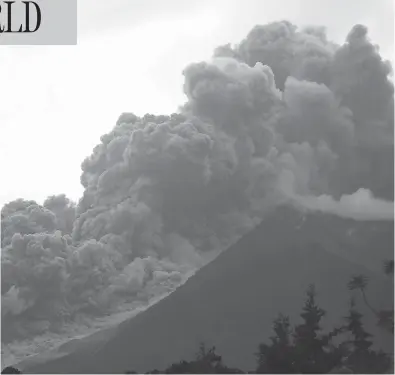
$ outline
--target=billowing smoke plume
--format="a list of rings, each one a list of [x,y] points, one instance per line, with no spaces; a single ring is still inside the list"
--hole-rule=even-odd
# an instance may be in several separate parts
[[[48,197],[44,202],[43,206],[54,213],[56,218],[56,229],[61,231],[64,234],[72,234],[73,226],[75,218],[75,203],[65,196],[65,194],[61,194]]]
[[[394,207],[393,203],[382,199],[374,198],[369,190],[361,189],[353,194],[342,196],[339,201],[336,201],[331,197],[327,195],[322,195],[318,197],[314,197],[308,196],[299,198],[299,202],[303,204],[305,207],[330,213],[344,217],[352,218],[358,220],[393,220],[394,216]]]
[[[394,203],[385,199],[375,198],[372,194],[370,190],[361,188],[352,194],[345,194],[341,196],[339,200],[335,200],[331,195],[323,194],[318,196],[310,195],[301,195],[294,192],[293,185],[293,174],[285,172],[280,180],[279,188],[288,199],[288,203],[304,211],[318,211],[356,220],[360,221],[369,220],[394,220]]]
[[[18,233],[22,235],[35,233],[52,232],[56,230],[56,217],[54,213],[37,204],[35,201],[26,201],[22,199],[18,199],[7,204],[2,208],[1,215],[1,244],[3,248],[10,244],[14,234]]]
[[[110,233],[122,237],[129,252],[138,255],[170,255],[167,237],[176,234],[199,252],[216,248],[232,235],[240,235],[259,222],[266,207],[280,199],[279,178],[285,171],[293,174],[293,192],[306,196],[328,194],[337,198],[363,187],[382,197],[391,198],[393,193],[392,183],[393,125],[390,117],[393,97],[393,85],[388,79],[390,68],[367,38],[366,28],[356,25],[342,47],[327,41],[324,30],[311,28],[299,30],[288,22],[278,22],[255,28],[239,46],[219,48],[213,61],[189,65],[184,71],[185,83],[184,88],[188,101],[177,115],[139,118],[131,114],[122,115],[112,132],[102,137],[102,142],[83,164],[82,182],[86,189],[79,206],[80,214],[73,236],[76,242],[92,238],[99,239]]]
[[[90,156],[82,164],[81,182],[85,189],[77,208],[71,239],[66,236],[52,239],[37,234],[40,230],[52,234],[55,227],[65,235],[71,231],[74,208],[65,197],[48,199],[42,208],[28,208],[28,214],[4,214],[21,238],[14,239],[6,230],[4,240],[7,247],[9,273],[17,262],[12,243],[18,243],[22,254],[38,251],[46,255],[49,242],[58,241],[58,257],[65,259],[64,263],[51,258],[52,270],[61,267],[64,279],[55,279],[54,285],[64,288],[68,304],[88,303],[90,307],[111,304],[110,298],[115,291],[140,295],[142,290],[150,290],[159,284],[168,283],[170,289],[183,280],[183,275],[200,267],[238,238],[256,226],[277,204],[289,201],[310,210],[318,210],[357,219],[393,219],[393,85],[389,79],[391,68],[368,38],[366,27],[355,25],[341,46],[328,41],[323,27],[299,29],[287,21],[255,27],[239,45],[218,47],[211,61],[192,64],[184,70],[184,91],[188,99],[177,114],[166,116],[145,115],[141,118],[129,113],[122,114],[113,129],[102,137]],[[14,280],[8,298],[17,299],[20,281]],[[15,314],[27,307],[27,303],[12,303],[8,309]],[[73,296],[83,292],[85,297],[75,300]],[[35,228],[24,229],[28,220]],[[32,280],[39,279],[40,272],[32,275]],[[30,300],[37,297],[31,293]]]

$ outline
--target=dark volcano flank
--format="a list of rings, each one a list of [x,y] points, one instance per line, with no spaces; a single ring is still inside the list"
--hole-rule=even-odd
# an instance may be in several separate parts
[[[349,296],[346,285],[351,275],[363,273],[371,278],[370,297],[375,306],[391,306],[393,289],[381,276],[380,269],[371,264],[371,250],[375,248],[375,255],[381,258],[392,257],[393,247],[392,227],[385,222],[367,222],[361,223],[329,215],[315,214],[304,215],[290,208],[280,207],[275,213],[266,218],[264,222],[209,264],[204,267],[168,297],[104,335],[99,342],[89,342],[60,358],[38,365],[26,366],[25,371],[37,373],[123,373],[127,368],[142,372],[158,368],[164,368],[173,362],[192,357],[201,340],[216,346],[227,364],[247,370],[254,368],[255,360],[253,355],[259,342],[270,336],[272,319],[280,312],[286,312],[292,319],[297,321],[306,288],[311,283],[315,283],[318,293],[318,303],[329,312],[324,326],[332,327],[345,315]],[[359,308],[365,313],[365,323],[369,330],[377,334],[376,343],[390,351],[393,345],[391,336],[377,329],[375,318],[363,305]],[[382,239],[378,244],[377,235]]]

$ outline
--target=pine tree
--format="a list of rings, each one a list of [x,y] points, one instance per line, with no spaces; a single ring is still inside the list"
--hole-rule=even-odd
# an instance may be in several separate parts
[[[223,364],[221,355],[216,354],[216,350],[215,346],[207,350],[204,344],[201,344],[195,360],[189,362],[184,360],[178,363],[172,365],[163,372],[170,374],[179,373],[193,373],[200,374],[207,373],[217,373],[221,374],[232,373],[244,373],[240,370],[230,368]]]
[[[293,346],[291,342],[291,334],[292,334],[290,326],[289,317],[280,314],[273,322],[273,328],[275,335],[270,338],[271,342],[271,345],[264,344],[260,344],[258,353],[256,355],[258,359],[257,373],[294,373],[293,356]]]
[[[393,307],[389,309],[384,309],[379,311],[378,314],[379,325],[384,328],[388,331],[394,334],[394,309]],[[394,268],[394,260],[385,260],[384,263],[383,267],[384,269],[384,273],[391,278],[392,278],[392,282],[393,284]]]
[[[351,333],[352,339],[347,341],[349,349],[349,354],[344,364],[355,373],[384,373],[391,368],[391,361],[388,355],[381,351],[376,351],[371,349],[373,344],[370,338],[372,335],[365,331],[362,321],[362,314],[357,311],[353,299],[350,304],[349,312],[345,319],[346,321],[346,330]]]
[[[370,303],[368,299],[366,294],[366,290],[368,285],[368,280],[366,276],[362,275],[358,275],[352,277],[348,285],[349,290],[359,290],[365,304],[371,311],[377,317],[379,326],[383,328],[393,334],[394,332],[394,308],[388,309],[376,310]],[[392,282],[393,284],[394,268],[394,260],[386,260],[383,264],[383,270],[386,275],[392,278]]]
[[[331,345],[332,339],[343,330],[340,328],[335,328],[331,333],[323,334],[320,325],[321,319],[325,316],[325,311],[316,304],[315,297],[315,289],[313,285],[310,285],[307,291],[307,297],[301,315],[304,321],[292,331],[290,327],[289,318],[281,315],[274,321],[274,326],[275,336],[271,337],[271,344],[260,344],[257,355],[258,359],[257,373],[327,373],[340,364],[344,353],[341,349]]]
[[[307,291],[307,296],[301,317],[305,322],[295,327],[295,331],[293,336],[295,361],[294,365],[297,373],[327,373],[341,362],[341,352],[335,347],[330,345],[332,338],[342,331],[338,328],[327,334],[323,334],[320,324],[321,320],[325,315],[325,311],[317,305],[315,299],[316,293],[314,285],[310,285]]]
[[[8,374],[21,374],[21,371],[20,371],[12,366],[7,366],[9,367],[4,368],[1,373]]]

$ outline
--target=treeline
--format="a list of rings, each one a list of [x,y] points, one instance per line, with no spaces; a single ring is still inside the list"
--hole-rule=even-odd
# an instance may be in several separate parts
[[[226,365],[214,347],[207,349],[205,345],[201,344],[195,358],[189,361],[183,360],[172,364],[164,370],[153,369],[146,374],[163,374],[214,373],[218,374],[257,373],[330,373],[394,373],[393,356],[379,349],[373,349],[373,337],[365,328],[362,321],[363,316],[356,306],[355,301],[356,295],[351,296],[347,314],[338,326],[327,332],[322,329],[322,320],[327,313],[316,303],[316,291],[314,285],[310,285],[307,290],[304,305],[300,314],[302,321],[299,325],[292,325],[288,316],[280,314],[273,320],[273,335],[265,342],[259,344],[255,353],[256,363],[255,369],[247,372]],[[349,290],[359,292],[364,302],[376,317],[378,325],[389,334],[394,334],[394,309],[378,310],[370,304],[365,292],[368,284],[367,278],[362,275],[352,277],[348,285]],[[394,260],[384,263],[384,271],[393,281],[394,267]],[[8,367],[1,373],[20,373],[16,368]],[[126,370],[126,374],[138,373],[132,370]]]
[[[324,332],[320,323],[326,312],[317,304],[315,287],[311,285],[307,290],[304,306],[301,313],[302,323],[293,326],[288,316],[279,314],[273,322],[273,335],[267,342],[259,344],[255,354],[256,360],[256,368],[248,373],[366,373],[394,373],[393,356],[373,347],[373,337],[364,327],[362,320],[363,316],[356,307],[355,296],[350,298],[350,302],[347,313],[342,322],[330,332]],[[146,374],[203,373],[215,373],[219,374],[236,373],[247,373],[238,369],[227,366],[217,352],[215,347],[207,349],[202,343],[195,359],[188,361],[184,360],[174,363],[164,370],[152,370]],[[362,275],[351,278],[348,289],[359,291],[365,303],[377,317],[379,326],[390,334],[394,333],[394,310],[377,310],[371,306],[366,296],[367,279]],[[385,265],[385,273],[393,276],[393,261],[387,261]],[[124,372],[130,374],[137,372],[131,371]]]

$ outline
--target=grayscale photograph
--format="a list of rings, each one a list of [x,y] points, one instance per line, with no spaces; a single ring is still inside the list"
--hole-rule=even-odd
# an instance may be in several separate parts
[[[394,374],[394,1],[388,0],[0,0],[1,320],[1,373],[28,374]]]

